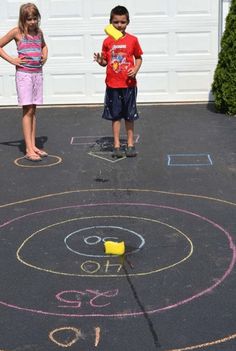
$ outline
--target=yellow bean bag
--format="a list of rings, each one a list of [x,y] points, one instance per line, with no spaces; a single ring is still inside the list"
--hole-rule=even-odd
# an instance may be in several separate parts
[[[106,26],[104,30],[106,34],[110,36],[114,39],[116,40],[120,39],[123,35],[120,31],[115,28],[112,24],[110,24]]]
[[[107,254],[122,255],[125,253],[125,245],[124,241],[121,242],[105,241],[104,245],[105,249],[105,253]]]

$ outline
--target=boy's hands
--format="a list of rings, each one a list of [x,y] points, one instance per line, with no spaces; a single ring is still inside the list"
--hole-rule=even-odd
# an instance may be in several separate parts
[[[136,58],[135,59],[135,65],[133,67],[129,68],[127,72],[129,77],[134,78],[135,78],[135,77],[137,74],[141,66],[142,62],[142,58],[141,56]]]
[[[102,54],[103,53],[99,54],[101,53],[94,53],[94,61],[98,62],[98,64],[102,66],[106,66],[107,64],[107,62],[104,58]]]
[[[128,77],[135,78],[136,75],[138,71],[139,70],[134,67],[133,67],[129,69],[128,68],[127,75],[128,73]]]

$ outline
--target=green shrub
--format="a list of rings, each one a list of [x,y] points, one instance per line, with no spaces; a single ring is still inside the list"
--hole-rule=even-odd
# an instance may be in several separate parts
[[[221,40],[221,50],[218,59],[218,63],[215,70],[213,82],[212,87],[212,92],[214,97],[216,110],[219,112],[225,113],[231,115],[236,115],[236,0],[232,0],[229,12],[227,16],[226,21],[225,30]]]

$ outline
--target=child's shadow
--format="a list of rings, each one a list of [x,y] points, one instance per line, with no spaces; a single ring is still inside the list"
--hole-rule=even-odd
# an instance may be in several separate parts
[[[18,148],[20,152],[25,154],[26,150],[25,142],[23,139],[21,140],[12,141],[0,142],[0,145],[10,146],[14,147],[18,147]],[[48,138],[49,137],[43,136],[39,136],[41,137],[36,137],[36,145],[39,149],[43,149],[44,148],[44,144],[47,142]]]

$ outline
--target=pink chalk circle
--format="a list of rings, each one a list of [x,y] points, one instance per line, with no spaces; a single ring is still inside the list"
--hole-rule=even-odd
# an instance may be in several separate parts
[[[110,202],[102,202],[104,203],[82,204],[84,205],[66,206],[33,212],[12,219],[0,225],[0,228],[4,228],[12,223],[26,218],[30,218],[37,214],[48,214],[53,211],[58,211],[73,208],[84,208],[88,207],[93,208],[105,206],[125,206],[153,208],[159,208],[189,215],[199,219],[209,224],[221,232],[227,239],[229,248],[231,252],[230,262],[224,273],[211,285],[201,291],[186,298],[164,307],[158,308],[152,307],[144,311],[121,311],[114,313],[62,313],[52,312],[45,310],[41,310],[17,305],[4,301],[0,301],[1,305],[20,311],[23,311],[37,314],[51,316],[58,316],[72,318],[95,317],[119,317],[140,316],[144,314],[152,314],[159,313],[170,310],[191,302],[207,294],[209,294],[221,284],[230,274],[235,266],[236,258],[236,248],[230,233],[220,225],[208,218],[187,210],[169,206],[146,203],[142,203],[122,202],[118,203]]]

